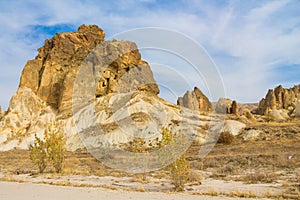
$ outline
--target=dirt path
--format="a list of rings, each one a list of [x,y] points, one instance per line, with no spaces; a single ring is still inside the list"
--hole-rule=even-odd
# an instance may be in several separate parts
[[[68,187],[45,185],[41,184],[23,183],[4,182],[0,182],[0,200],[61,200],[69,199],[76,200],[109,200],[113,199],[124,200],[138,200],[142,199],[149,200],[182,200],[180,199],[189,200],[238,200],[241,198],[214,197],[210,196],[200,196],[181,194],[173,194],[142,192],[115,191],[98,188],[84,188]],[[255,200],[253,199],[246,199],[249,200]]]

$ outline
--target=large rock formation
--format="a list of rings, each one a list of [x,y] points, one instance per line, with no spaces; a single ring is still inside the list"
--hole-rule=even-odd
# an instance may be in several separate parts
[[[177,132],[190,133],[200,141],[204,140],[206,128],[212,117],[202,116],[189,110],[184,111],[178,106],[167,102],[157,96],[159,90],[149,65],[143,61],[137,47],[133,42],[125,41],[104,41],[104,31],[94,25],[82,25],[76,32],[57,34],[51,39],[46,41],[34,60],[28,61],[22,73],[18,90],[12,98],[8,110],[0,121],[0,150],[9,150],[15,148],[27,149],[33,141],[35,134],[42,137],[47,124],[54,121],[63,128],[67,138],[67,146],[70,151],[83,147],[82,142],[93,146],[110,145],[114,146],[129,141],[138,134],[147,139],[159,138],[161,127],[168,127]],[[197,100],[197,107],[192,107],[204,111],[211,110],[211,104],[199,89],[195,88],[193,94]],[[100,130],[101,134],[94,132]]]
[[[293,88],[285,89],[280,85],[274,89],[270,89],[267,94],[266,97],[262,99],[259,103],[259,105],[255,112],[256,113],[261,115],[265,115],[269,114],[272,110],[282,110],[280,109],[288,110],[290,114],[291,113],[295,110],[297,101],[300,97],[300,85],[294,86]]]
[[[52,39],[46,40],[44,46],[38,49],[38,54],[34,60],[28,61],[23,70],[19,86],[19,88],[27,87],[31,89],[33,93],[37,95],[42,100],[59,112],[70,110],[72,94],[73,83],[81,63],[87,56],[95,46],[104,41],[105,34],[102,29],[94,25],[88,26],[83,24],[76,32],[56,34]]]
[[[204,95],[200,89],[196,87],[195,86],[193,91],[187,91],[184,95],[183,97],[179,97],[177,101],[177,104],[184,107],[194,110],[202,111],[204,112],[208,112],[212,111],[212,105],[208,98]]]
[[[216,112],[219,113],[226,114],[230,114],[239,115],[239,111],[237,102],[226,98],[220,98],[217,103],[215,109]]]

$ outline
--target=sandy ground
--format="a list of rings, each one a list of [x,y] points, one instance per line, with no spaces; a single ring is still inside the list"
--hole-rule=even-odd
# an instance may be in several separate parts
[[[173,186],[168,179],[159,179],[151,177],[147,177],[147,182],[140,182],[131,177],[118,177],[106,176],[102,177],[77,175],[66,175],[44,174],[37,176],[32,176],[28,174],[23,174],[17,175],[11,174],[5,178],[5,175],[0,172],[0,181],[10,181],[22,183],[42,184],[46,184],[60,186],[87,187],[124,191],[152,192],[155,193],[162,192],[167,193],[172,190]],[[214,191],[220,194],[229,194],[233,192],[243,192],[245,193],[250,192],[254,194],[258,197],[263,197],[267,193],[275,195],[279,195],[283,193],[283,191],[280,184],[245,184],[242,182],[207,179],[203,179],[201,184],[187,184],[185,194],[208,194]]]
[[[61,200],[69,199],[76,200],[109,200],[113,199],[124,200],[138,200],[143,199],[148,200],[182,200],[180,199],[189,200],[211,200],[209,199],[218,200],[234,200],[245,199],[243,198],[213,197],[211,196],[201,196],[182,194],[168,194],[157,192],[153,193],[149,192],[139,192],[117,191],[108,190],[100,188],[85,188],[67,187],[47,185],[40,184],[24,183],[0,182],[0,200]],[[255,200],[250,198],[247,200]]]

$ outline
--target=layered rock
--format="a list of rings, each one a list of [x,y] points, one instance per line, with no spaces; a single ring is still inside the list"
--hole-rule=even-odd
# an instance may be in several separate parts
[[[54,109],[60,112],[70,110],[70,106],[71,104],[73,83],[82,62],[96,45],[104,41],[105,34],[102,29],[94,25],[86,26],[88,25],[83,25],[75,32],[56,34],[51,40],[46,40],[44,46],[38,49],[38,54],[34,60],[28,61],[23,70],[20,81],[19,88],[25,87],[31,89],[34,94],[35,94]]]
[[[282,110],[280,109],[288,110],[290,114],[291,113],[295,110],[297,101],[300,97],[300,85],[294,86],[293,88],[285,89],[280,85],[274,89],[270,89],[267,94],[266,97],[262,99],[259,103],[259,105],[255,112],[256,113],[262,115],[267,115],[273,110]]]
[[[226,114],[230,114],[239,115],[239,111],[237,102],[235,100],[233,101],[229,99],[225,98],[220,98],[217,103],[215,109],[216,112],[219,113]]]
[[[76,32],[57,34],[51,39],[46,41],[44,46],[38,50],[38,54],[34,60],[28,61],[22,73],[18,90],[11,100],[9,108],[0,121],[0,150],[9,150],[15,148],[27,149],[33,141],[35,133],[41,138],[47,125],[54,121],[62,127],[67,136],[67,146],[69,150],[75,150],[83,147],[82,141],[87,145],[109,145],[113,146],[130,141],[134,137],[139,134],[148,139],[160,137],[160,131],[162,127],[167,127],[177,132],[190,133],[200,141],[204,141],[205,131],[212,117],[202,116],[189,110],[182,111],[181,107],[169,103],[158,97],[159,90],[149,65],[143,61],[137,47],[133,42],[125,41],[104,41],[104,32],[96,26],[83,25]],[[195,87],[193,94],[197,101],[196,109],[206,111],[211,110],[211,104],[205,96],[199,89]],[[94,129],[101,130],[101,134],[95,134]]]
[[[206,112],[208,112],[212,111],[212,105],[208,98],[205,96],[199,88],[195,87],[193,91],[188,91],[185,93],[183,97],[179,97],[177,101],[177,105],[179,105],[190,109],[195,110]]]

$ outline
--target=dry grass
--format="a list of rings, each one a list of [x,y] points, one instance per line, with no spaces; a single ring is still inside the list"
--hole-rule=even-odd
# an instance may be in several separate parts
[[[73,174],[76,175],[89,175],[104,176],[108,176],[123,177],[128,175],[128,174],[109,168],[104,165],[89,154],[84,152],[79,152],[73,153],[68,151],[63,165],[63,169],[62,174],[65,175]],[[23,150],[13,150],[5,152],[0,152],[0,170],[7,173],[17,174],[26,173],[36,174],[38,170],[32,163],[29,157],[29,151]],[[50,166],[46,168],[45,173],[54,173],[52,168]]]
[[[253,172],[255,173],[251,173],[242,177],[240,180],[245,181],[243,182],[251,184],[262,183],[272,183],[279,179],[278,178],[277,174],[268,172]]]
[[[225,194],[226,196],[233,197],[250,198],[255,198],[258,196],[252,191],[243,191],[235,190],[235,191],[228,193]]]

